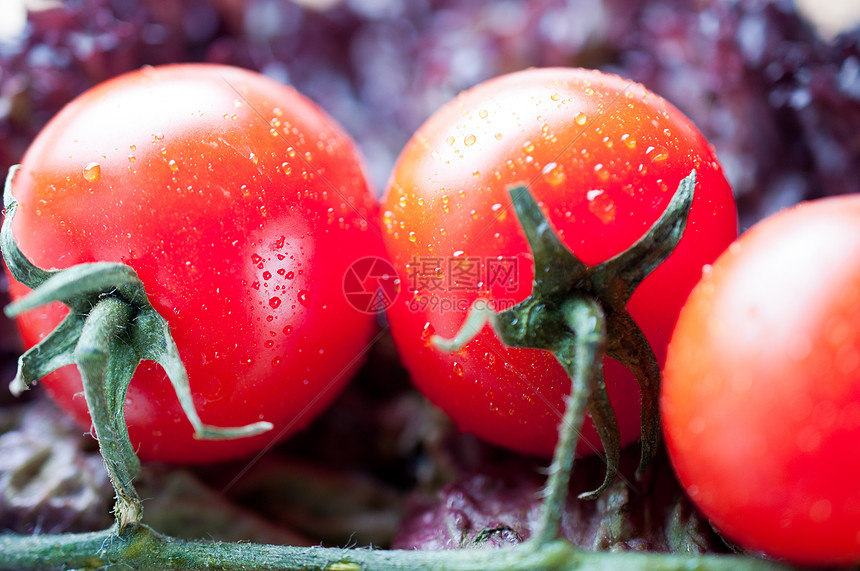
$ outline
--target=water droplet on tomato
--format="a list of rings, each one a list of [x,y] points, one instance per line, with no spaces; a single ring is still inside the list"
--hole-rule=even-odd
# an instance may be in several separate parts
[[[458,362],[454,362],[452,368],[453,372],[458,376],[463,376],[464,374],[464,369],[462,365]]]
[[[284,334],[287,335],[291,334],[293,330],[292,326],[288,326],[290,325],[286,326],[282,330]]]
[[[636,146],[636,139],[628,134],[626,133],[621,136],[621,140],[627,148],[633,150]]]
[[[264,279],[267,280],[271,279],[272,275],[271,272],[267,271],[266,271],[262,274]]]
[[[587,192],[588,206],[590,211],[599,219],[604,223],[611,223],[615,218],[616,209],[614,201],[602,190],[592,190]]]
[[[525,152],[529,153],[534,152],[535,148],[534,144],[530,141],[526,141],[523,145],[523,147],[522,147]]]
[[[550,96],[550,97],[552,101],[558,101],[560,100],[560,96],[559,93],[555,92]]]
[[[287,280],[292,280],[294,276],[295,275],[293,271],[288,271],[285,276]]]
[[[299,290],[297,297],[300,304],[306,307],[310,306],[310,293],[306,290]]]
[[[479,113],[479,117],[484,118],[486,118],[488,115],[488,111],[486,110],[480,110]]]
[[[545,180],[552,186],[556,186],[564,182],[566,176],[563,167],[555,162],[551,162],[546,165],[542,171]]]
[[[415,232],[409,232],[409,233],[408,237],[409,241],[414,243],[417,241],[417,237]]]
[[[669,158],[669,153],[667,149],[660,147],[649,147],[646,154],[652,162],[663,162]]]
[[[581,126],[585,125],[587,121],[587,117],[585,113],[580,112],[576,115],[574,119],[575,123]]]
[[[586,196],[588,201],[590,202],[592,201],[599,196],[602,195],[605,191],[601,189],[597,189],[593,190],[587,191]]]
[[[429,345],[431,337],[435,334],[435,329],[429,321],[424,324],[420,337],[421,341],[425,343]]]
[[[174,159],[170,159],[172,160],[168,161],[168,165],[171,170],[171,171],[176,172],[180,169],[178,165]]]
[[[100,164],[97,162],[90,162],[85,165],[83,169],[83,175],[86,180],[90,182],[96,182],[100,177]]]
[[[473,134],[468,134],[464,139],[464,143],[466,146],[470,146],[474,144],[476,141],[476,136]]]
[[[281,304],[281,299],[276,296],[269,299],[269,304],[273,309],[277,309]]]

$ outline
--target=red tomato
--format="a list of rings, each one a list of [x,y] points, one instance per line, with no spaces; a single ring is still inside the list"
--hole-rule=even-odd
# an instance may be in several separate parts
[[[852,196],[810,202],[768,218],[743,235],[714,265],[694,290],[682,311],[668,351],[662,397],[664,431],[673,464],[690,497],[724,534],[748,549],[805,564],[848,564],[860,562],[860,361],[860,197]]]
[[[736,235],[736,214],[732,194],[710,146],[689,120],[664,100],[631,81],[594,71],[562,68],[528,70],[497,78],[465,92],[430,118],[413,137],[398,160],[382,205],[385,243],[408,295],[388,310],[393,334],[416,385],[463,429],[496,444],[527,453],[551,455],[570,380],[549,352],[504,347],[488,326],[458,354],[445,354],[429,344],[431,333],[450,338],[459,329],[473,300],[489,298],[500,311],[526,298],[531,290],[534,271],[528,244],[511,205],[507,187],[527,183],[563,242],[586,264],[598,264],[628,248],[659,218],[682,180],[695,168],[698,173],[697,191],[685,236],[669,259],[645,280],[627,306],[653,346],[660,363],[679,309],[701,274],[702,266],[714,260]],[[625,444],[639,436],[639,391],[631,374],[615,361],[606,362],[606,380]],[[578,450],[585,452],[602,448],[590,421]]]
[[[180,462],[202,462],[250,454],[303,426],[329,403],[351,374],[373,328],[375,319],[350,307],[340,286],[349,263],[382,249],[375,224],[376,208],[353,143],[319,108],[292,89],[254,72],[214,65],[179,65],[138,70],[101,84],[71,102],[43,130],[27,152],[11,191],[20,204],[12,229],[23,253],[41,268],[64,267],[91,261],[125,262],[137,271],[155,308],[168,322],[186,368],[202,422],[218,426],[238,426],[262,420],[274,423],[275,430],[257,437],[218,442],[196,440],[162,369],[144,363],[131,384],[125,409],[131,437],[143,458]],[[86,427],[90,423],[77,370],[68,366],[44,379],[48,392]],[[56,304],[21,315],[18,321],[26,345],[33,345],[58,323],[67,310]],[[13,298],[27,292],[22,285],[13,283]]]

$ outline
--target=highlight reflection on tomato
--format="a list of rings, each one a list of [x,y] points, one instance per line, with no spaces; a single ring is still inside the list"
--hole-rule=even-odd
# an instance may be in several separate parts
[[[342,278],[350,262],[382,250],[375,227],[376,207],[354,145],[334,121],[296,91],[259,74],[225,66],[191,64],[141,69],[101,84],[72,101],[46,126],[27,152],[11,190],[19,204],[12,231],[23,253],[40,268],[65,267],[92,261],[124,262],[137,272],[155,309],[167,319],[188,374],[196,408],[205,424],[235,427],[262,420],[274,423],[274,431],[248,439],[197,441],[162,370],[149,362],[141,367],[130,387],[125,411],[131,437],[142,458],[181,462],[202,462],[250,454],[303,426],[334,397],[355,368],[374,325],[373,316],[355,310],[342,295]],[[43,380],[50,394],[85,426],[90,423],[76,368],[66,366]],[[63,318],[65,307],[57,304],[22,314],[18,321],[25,343],[32,347]],[[12,283],[13,298],[26,294],[23,285]],[[334,320],[350,335],[331,335]]]
[[[528,297],[534,272],[528,245],[510,205],[507,187],[526,183],[567,247],[586,264],[595,265],[626,249],[641,236],[662,213],[681,180],[695,168],[699,180],[686,234],[668,260],[643,282],[627,306],[663,362],[666,345],[680,307],[701,274],[702,266],[714,260],[736,235],[736,216],[732,194],[709,144],[678,110],[640,85],[615,76],[585,69],[532,69],[497,78],[465,92],[430,118],[415,134],[399,158],[382,203],[385,242],[405,289],[412,291],[388,310],[393,335],[416,385],[463,429],[501,446],[528,453],[550,455],[556,440],[557,425],[571,381],[550,354],[535,350],[506,348],[488,326],[459,353],[445,354],[428,343],[432,333],[451,338],[463,322],[467,308],[478,298],[486,298],[502,310]],[[606,381],[625,443],[635,440],[639,433],[639,395],[633,375],[611,360],[606,362]],[[578,449],[583,453],[601,447],[590,422]]]

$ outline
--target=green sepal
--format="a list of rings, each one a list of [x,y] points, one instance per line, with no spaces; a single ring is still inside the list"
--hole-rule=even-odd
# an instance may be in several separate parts
[[[5,219],[0,230],[0,247],[8,268],[15,279],[34,290],[30,293],[6,307],[4,312],[11,317],[58,300],[70,308],[69,313],[55,330],[19,358],[17,374],[11,385],[12,392],[20,393],[54,370],[74,363],[80,371],[94,430],[112,482],[117,493],[116,515],[121,528],[140,520],[140,502],[132,484],[140,469],[140,464],[129,438],[124,413],[126,394],[134,372],[142,360],[151,360],[162,366],[172,384],[181,406],[193,428],[195,437],[202,439],[228,439],[254,436],[273,429],[271,422],[257,422],[238,427],[219,427],[203,424],[194,405],[186,371],[166,321],[149,302],[142,282],[132,267],[120,263],[98,262],[81,264],[62,270],[43,270],[32,264],[20,250],[12,234],[12,222],[18,206],[11,193],[12,181],[18,168],[12,168],[7,178],[4,193]]]
[[[667,258],[674,250],[684,233],[695,193],[696,172],[694,169],[688,176],[681,180],[675,193],[664,211],[647,232],[626,250],[589,270],[589,277],[592,289],[606,302],[612,302],[616,307],[623,308],[627,303],[640,283]]]
[[[74,364],[74,349],[84,324],[84,317],[74,312],[70,312],[56,328],[37,345],[31,348],[19,357],[16,376],[10,385],[10,391],[16,396],[28,389],[34,382],[61,367]]]
[[[560,240],[527,187],[516,187],[509,191],[519,220],[533,254],[535,275],[531,294],[526,300],[503,312],[471,311],[462,329],[451,339],[432,338],[441,350],[459,350],[489,321],[502,341],[509,346],[537,348],[551,351],[570,376],[572,383],[567,409],[575,404],[576,414],[591,416],[606,454],[607,471],[603,483],[594,491],[582,494],[581,498],[594,499],[611,484],[617,471],[620,454],[620,438],[616,418],[608,397],[601,367],[590,365],[587,384],[581,380],[583,361],[577,354],[587,351],[580,336],[597,334],[572,317],[571,308],[584,306],[586,299],[601,310],[601,330],[604,340],[598,347],[595,359],[600,360],[606,355],[620,362],[635,375],[641,394],[641,458],[636,477],[642,478],[658,449],[660,432],[658,400],[660,383],[660,369],[653,351],[644,335],[625,307],[640,283],[673,252],[684,233],[695,192],[696,173],[694,169],[679,185],[667,208],[643,236],[625,251],[600,264],[589,267],[578,259]],[[559,428],[559,442],[576,448],[582,419],[575,421],[563,421]],[[553,466],[565,451],[557,444]]]
[[[577,258],[561,241],[550,225],[527,187],[521,186],[509,190],[514,208],[533,254],[534,268],[534,275],[532,296],[546,298],[570,292],[588,273],[588,267]]]
[[[18,205],[11,193],[12,184],[16,175],[20,169],[20,165],[13,165],[9,170],[5,181],[3,198],[5,219],[8,223],[4,221],[0,235],[0,246],[7,268],[16,280],[30,288],[35,289],[50,277],[58,272],[58,270],[45,270],[34,265],[20,251],[12,233],[11,222]]]

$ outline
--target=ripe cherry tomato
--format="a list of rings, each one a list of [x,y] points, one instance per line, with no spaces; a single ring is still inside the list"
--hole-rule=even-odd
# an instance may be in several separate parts
[[[586,264],[595,265],[623,251],[641,237],[663,212],[682,179],[697,169],[697,191],[685,236],[669,259],[643,282],[628,305],[661,362],[680,306],[701,275],[702,266],[714,260],[736,235],[736,214],[732,194],[710,146],[687,118],[664,100],[631,81],[594,71],[558,68],[528,70],[497,78],[466,91],[431,117],[412,138],[399,158],[382,205],[385,242],[407,294],[389,309],[391,328],[407,367],[420,390],[450,415],[460,428],[501,446],[532,454],[551,455],[570,380],[549,352],[504,347],[488,326],[460,352],[446,355],[428,342],[433,333],[450,338],[460,328],[473,301],[487,298],[500,311],[528,297],[534,273],[529,246],[513,210],[507,188],[526,183],[565,244]],[[613,360],[606,361],[606,380],[625,444],[639,436],[639,390],[631,374]],[[600,449],[600,441],[589,422],[579,452]]]
[[[504,347],[488,326],[459,353],[445,354],[428,343],[433,333],[450,338],[462,324],[468,309],[476,299],[488,299],[500,311],[528,297],[534,272],[530,250],[505,189],[515,184],[527,184],[565,244],[586,264],[598,264],[632,245],[664,211],[679,182],[695,168],[698,172],[698,190],[685,235],[674,254],[642,284],[628,306],[652,344],[660,363],[680,306],[700,276],[702,266],[712,261],[735,236],[737,223],[731,191],[706,140],[679,111],[638,84],[593,70],[532,69],[497,78],[465,92],[430,118],[413,137],[398,160],[382,205],[385,243],[408,294],[389,309],[392,332],[418,388],[452,417],[460,428],[496,444],[527,453],[546,455],[552,453],[564,398],[571,388],[568,376],[548,352]],[[612,360],[606,362],[606,381],[625,443],[637,439],[639,432],[639,392],[632,375]],[[598,437],[588,422],[579,449],[583,452],[601,448]]]
[[[26,153],[11,190],[20,205],[12,229],[23,253],[40,268],[65,267],[89,261],[125,262],[137,272],[155,309],[167,319],[188,373],[194,401],[204,423],[219,426],[240,426],[261,420],[273,422],[275,429],[257,437],[215,442],[196,440],[165,374],[151,362],[141,366],[130,387],[125,411],[131,437],[143,458],[177,462],[204,462],[253,453],[303,426],[329,403],[351,374],[374,326],[374,317],[351,308],[342,292],[343,277],[349,264],[382,248],[375,220],[377,210],[353,143],[322,110],[292,89],[254,72],[214,65],[179,65],[141,69],[101,84],[72,101],[46,126]],[[90,424],[77,369],[66,366],[43,380],[50,394],[85,426]],[[56,304],[21,315],[18,321],[25,344],[30,347],[51,330],[65,314],[64,306]],[[22,285],[13,283],[13,298],[27,292]]]
[[[682,311],[669,347],[661,402],[667,446],[675,468],[690,497],[724,534],[745,548],[803,564],[855,564],[860,562],[860,417],[860,197],[851,196],[806,203],[760,222],[730,247],[696,287]]]

